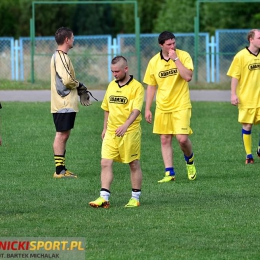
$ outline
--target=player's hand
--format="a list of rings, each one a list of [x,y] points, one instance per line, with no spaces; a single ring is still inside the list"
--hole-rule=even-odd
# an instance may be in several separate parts
[[[151,124],[152,122],[152,114],[150,110],[146,110],[145,113],[145,118],[147,122]]]
[[[169,58],[173,60],[177,58],[177,55],[174,49],[170,49],[168,54]]]
[[[127,124],[126,126],[125,124],[117,128],[115,132],[116,136],[120,137],[124,136],[125,132],[126,133],[128,126],[127,128]]]
[[[91,105],[90,99],[89,92],[87,88],[83,83],[79,82],[79,87],[77,88],[77,92],[80,98],[80,102],[83,106],[87,106]]]
[[[102,133],[101,134],[102,141],[104,139],[106,131],[106,129],[103,129]]]
[[[235,95],[231,95],[231,104],[235,106],[237,106],[239,104],[239,100],[237,96],[238,95],[233,94]]]

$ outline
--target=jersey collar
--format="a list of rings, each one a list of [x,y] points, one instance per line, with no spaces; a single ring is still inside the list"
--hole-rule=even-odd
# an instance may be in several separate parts
[[[257,57],[259,53],[259,50],[257,54],[252,53],[249,49],[248,46],[246,48],[250,54],[251,54]]]
[[[119,85],[119,81],[117,80],[115,81],[118,85],[120,88],[126,86],[124,85],[128,85],[133,79],[133,75],[129,75],[130,77],[131,78],[127,81],[129,82],[127,82],[123,85]]]
[[[167,61],[163,56],[162,51],[161,49],[160,54],[161,59],[166,61],[167,63],[170,59],[170,57]]]

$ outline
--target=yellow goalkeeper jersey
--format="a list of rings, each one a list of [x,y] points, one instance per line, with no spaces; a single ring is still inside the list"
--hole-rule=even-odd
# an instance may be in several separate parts
[[[68,55],[61,51],[56,51],[53,55],[51,61],[50,70],[51,68],[51,113],[60,113],[77,112],[79,111],[78,106],[78,98],[77,89],[79,82],[75,78],[75,72],[71,61]]]
[[[239,101],[238,108],[256,108],[260,107],[260,54],[256,55],[252,54],[247,48],[245,48],[238,52],[235,56],[228,70],[227,75],[234,78],[238,79],[238,84],[236,90]]]
[[[190,96],[188,83],[181,77],[175,63],[170,59],[167,61],[164,59],[161,52],[152,57],[148,64],[145,74],[143,82],[149,85],[153,86],[157,86],[156,103],[156,110],[163,112],[170,112],[184,109],[191,108]],[[187,52],[177,49],[176,52],[177,56],[184,66],[188,69],[193,70],[193,64],[192,60],[190,56]]]
[[[144,97],[144,89],[141,83],[135,80],[132,75],[130,81],[125,85],[120,88],[116,80],[114,80],[109,84],[104,97],[101,107],[104,110],[109,112],[108,122],[107,127],[107,131],[114,133],[117,128],[125,123],[133,109],[138,109],[141,113]],[[129,132],[134,130],[139,129],[142,117],[140,113],[136,120],[131,124],[127,130]]]

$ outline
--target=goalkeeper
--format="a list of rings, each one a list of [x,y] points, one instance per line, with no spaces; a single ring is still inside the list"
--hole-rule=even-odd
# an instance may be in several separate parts
[[[55,39],[58,47],[52,57],[51,62],[51,112],[53,115],[53,119],[56,130],[56,133],[53,144],[54,158],[56,169],[53,178],[77,178],[77,175],[66,169],[65,161],[66,144],[69,138],[72,128],[73,130],[76,114],[79,111],[78,106],[78,96],[80,96],[80,101],[82,105],[86,106],[90,105],[89,94],[90,93],[84,85],[75,79],[75,72],[71,61],[67,54],[70,49],[73,48],[74,36],[72,30],[68,28],[62,27],[55,32]]]

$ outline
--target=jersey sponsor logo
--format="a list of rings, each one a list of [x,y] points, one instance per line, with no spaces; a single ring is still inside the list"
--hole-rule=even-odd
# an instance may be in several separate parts
[[[165,78],[169,76],[177,75],[178,71],[177,68],[175,68],[168,70],[164,71],[160,71],[159,73],[159,77],[161,78]]]
[[[129,100],[125,97],[121,96],[110,96],[109,98],[109,102],[112,103],[122,104],[126,104],[128,101]]]
[[[255,64],[250,64],[248,67],[249,70],[259,70],[260,68],[260,63],[253,63]]]

